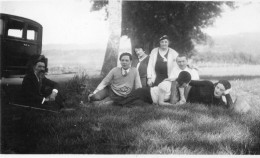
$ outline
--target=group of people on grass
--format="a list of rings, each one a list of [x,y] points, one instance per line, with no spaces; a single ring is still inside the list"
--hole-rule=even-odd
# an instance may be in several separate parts
[[[202,80],[201,81],[197,70],[188,64],[188,57],[183,54],[179,54],[173,49],[169,47],[169,39],[167,35],[165,35],[159,38],[159,47],[153,49],[149,55],[147,55],[142,46],[136,46],[134,51],[138,57],[138,61],[133,61],[131,53],[123,53],[119,56],[121,67],[116,67],[111,70],[92,93],[88,95],[89,101],[100,105],[111,105],[109,104],[124,106],[143,105],[146,103],[160,105],[181,105],[187,102],[194,103],[200,103],[208,105],[213,105],[224,106],[228,108],[233,104],[230,94],[231,84],[226,80],[221,80],[214,84],[210,81]],[[58,84],[45,77],[46,61],[41,55],[32,64],[32,68],[23,80],[22,86],[25,103],[30,103],[45,106],[45,104],[52,105],[51,103],[54,103],[64,110],[69,109],[64,107],[64,100],[58,89]]]
[[[121,67],[117,67],[113,68],[97,87],[94,92],[89,95],[89,101],[102,105],[107,104],[112,104],[123,106],[141,105],[145,103],[161,105],[180,105],[187,102],[194,103],[201,103],[209,105],[217,105],[229,107],[231,106],[233,102],[229,93],[232,85],[226,80],[221,80],[214,84],[210,81],[200,80],[198,72],[196,69],[188,65],[188,57],[182,54],[178,54],[176,51],[169,47],[169,41],[168,36],[164,35],[159,40],[160,46],[153,49],[149,55],[146,54],[142,46],[136,46],[135,51],[139,59],[137,63],[132,63],[132,55],[129,53],[122,53],[120,56]],[[224,96],[226,99],[222,99]]]

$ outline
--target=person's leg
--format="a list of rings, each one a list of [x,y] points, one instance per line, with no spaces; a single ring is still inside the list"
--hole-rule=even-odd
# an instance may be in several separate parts
[[[124,100],[125,98],[121,96],[119,96],[115,93],[113,91],[111,88],[112,87],[108,87],[107,89],[108,93],[107,97],[102,100],[99,104],[101,106],[106,106],[114,104],[116,102]]]
[[[116,103],[119,105],[124,106],[133,105],[131,104],[137,100],[141,100],[148,103],[152,103],[152,101],[150,93],[150,88],[146,87],[148,88],[140,88],[133,91],[128,95],[130,96],[128,96],[123,100]]]
[[[187,101],[188,95],[191,88],[191,86],[188,86],[184,88],[179,88],[179,95],[180,101],[177,103],[181,104],[185,104]]]
[[[146,103],[152,104],[153,103],[150,90],[152,89],[149,87],[144,87],[146,88],[141,88],[144,90],[139,90],[138,93],[140,94],[136,94],[139,96],[139,99]]]

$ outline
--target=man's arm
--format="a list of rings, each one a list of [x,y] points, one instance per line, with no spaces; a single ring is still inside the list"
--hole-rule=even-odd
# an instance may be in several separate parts
[[[184,92],[184,88],[178,88],[179,92],[180,100],[177,104],[181,105],[185,103],[186,103],[185,95]]]
[[[178,102],[179,98],[178,94],[178,90],[176,81],[172,81],[171,85],[171,89],[170,102],[172,104],[176,104]]]
[[[142,86],[139,73],[137,69],[135,69],[136,71],[135,80],[134,78],[135,89],[142,88]]]
[[[155,60],[154,62],[154,57],[156,54],[156,50],[159,50],[155,48],[151,51],[151,54],[149,55],[149,59],[147,67],[147,83],[149,86],[153,86],[152,85],[154,81],[153,80],[154,70],[155,72],[154,68],[154,64]]]
[[[94,94],[103,89],[110,84],[113,78],[114,74],[115,68],[111,70],[107,75],[101,82],[97,87],[93,93]]]
[[[168,81],[175,81],[176,80],[178,76],[181,71],[179,70],[175,67],[175,69],[174,67],[169,77],[164,80]]]
[[[56,95],[57,97],[59,87],[58,83],[55,82],[45,77],[43,79],[43,84],[52,88],[52,92],[47,98],[46,97],[42,103],[44,103],[46,101],[55,101]]]
[[[233,103],[233,101],[230,94],[226,94],[225,97],[226,97],[227,105],[226,103],[227,108],[228,108],[232,107]]]
[[[168,102],[165,102],[164,99],[164,95],[165,97],[166,93],[163,89],[159,88],[159,92],[158,96],[159,94],[158,99],[158,105],[165,106],[169,106],[174,105]]]
[[[55,82],[45,77],[43,79],[43,84],[53,88],[53,89],[57,89],[58,91],[59,87],[58,83]]]
[[[192,69],[191,72],[192,81],[193,80],[199,80],[200,79],[198,71],[196,69]]]

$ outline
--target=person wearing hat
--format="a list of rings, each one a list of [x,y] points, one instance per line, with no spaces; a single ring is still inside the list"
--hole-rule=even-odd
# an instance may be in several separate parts
[[[229,93],[230,93],[231,89],[231,85],[229,81],[225,80],[220,80],[216,83],[214,84],[210,81],[206,80],[202,81],[198,81],[192,80],[191,81],[189,84],[191,87],[187,97],[187,102],[194,103],[200,103],[208,105],[211,105],[224,106],[228,108],[232,106],[233,104],[232,98],[231,97]],[[224,101],[222,97],[224,97],[226,98],[226,102]]]
[[[180,87],[184,87],[188,86],[188,85],[191,80],[191,76],[188,72],[184,71],[181,71],[177,79],[174,81],[170,81],[166,80],[162,82],[157,86],[140,88],[133,91],[128,97],[121,101],[115,103],[120,106],[130,106],[138,104],[145,104],[143,103],[156,104],[162,106],[170,106],[175,104],[179,101],[178,100],[170,99],[171,93],[175,93],[176,92],[171,92],[171,84],[174,84],[177,90]]]
[[[65,101],[62,96],[58,89],[58,84],[55,82],[49,79],[45,76],[47,64],[47,59],[42,55],[35,55],[31,57],[31,60],[28,66],[29,66],[28,71],[23,80],[22,85],[22,103],[26,104],[27,105],[36,107],[59,110],[67,111],[68,110],[72,110],[74,109],[64,108],[64,101]]]
[[[158,86],[158,84],[162,82],[162,81],[170,76],[170,72],[171,73],[173,68],[177,66],[175,61],[178,54],[176,51],[169,47],[169,39],[167,35],[165,35],[159,38],[159,47],[155,48],[151,51],[147,69],[147,77],[148,79],[147,84],[150,86]]]

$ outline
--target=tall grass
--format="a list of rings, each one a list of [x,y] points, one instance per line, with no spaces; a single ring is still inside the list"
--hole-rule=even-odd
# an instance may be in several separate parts
[[[259,146],[260,138],[259,134],[260,116],[260,87],[259,83],[260,79],[231,80],[233,91],[231,94],[233,98],[243,96],[247,97],[252,108],[251,112],[242,115],[220,107],[211,107],[199,104],[186,104],[182,106],[171,106],[137,105],[131,108],[115,106],[97,107],[89,103],[85,100],[88,92],[94,90],[102,78],[91,78],[83,71],[77,74],[69,81],[62,85],[62,91],[67,99],[67,104],[77,109],[75,112],[55,114],[45,112],[23,109],[6,105],[2,105],[3,114],[2,153],[46,153],[109,154],[259,154]],[[84,100],[83,104],[79,103]]]

